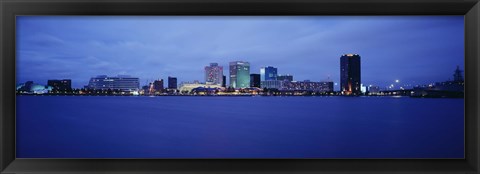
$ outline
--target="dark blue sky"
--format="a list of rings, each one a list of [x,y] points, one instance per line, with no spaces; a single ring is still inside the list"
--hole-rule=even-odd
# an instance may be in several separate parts
[[[107,16],[102,17],[72,16],[19,16],[17,20],[17,82],[22,83],[28,80],[43,84],[49,79],[71,78],[75,87],[81,87],[87,84],[90,77],[102,74],[113,76],[120,74],[124,74],[140,77],[142,85],[151,80],[176,76],[179,82],[197,80],[204,81],[204,67],[214,61],[224,66],[224,74],[228,76],[228,62],[238,60],[251,62],[251,73],[259,73],[261,66],[277,66],[279,74],[293,74],[295,80],[303,80],[320,81],[329,78],[339,84],[339,59],[342,54],[351,53],[361,54],[362,60],[362,83],[366,85],[377,85],[384,87],[399,79],[401,84],[424,84],[451,79],[456,66],[464,67],[464,16],[347,16],[259,17],[201,17],[185,16],[131,17]]]

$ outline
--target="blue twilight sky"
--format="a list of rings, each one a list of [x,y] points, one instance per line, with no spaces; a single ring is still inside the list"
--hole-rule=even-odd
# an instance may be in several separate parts
[[[21,83],[32,79],[35,83],[46,84],[47,79],[72,79],[73,87],[82,87],[87,84],[90,77],[102,74],[112,76],[120,74],[140,77],[141,85],[156,79],[165,79],[169,76],[176,76],[179,82],[197,80],[204,81],[204,67],[214,61],[223,67],[228,83],[228,62],[238,60],[251,62],[251,73],[259,73],[261,66],[277,66],[279,74],[292,74],[295,80],[321,81],[329,78],[339,84],[340,64],[340,55],[354,52],[362,57],[362,83],[366,85],[377,85],[384,87],[393,84],[396,79],[400,80],[399,85],[416,84],[424,84],[452,79],[453,72],[458,64],[463,71],[464,63],[464,16],[281,16],[254,16],[250,17],[228,16],[218,17],[166,16],[21,16],[17,18],[17,82]]]

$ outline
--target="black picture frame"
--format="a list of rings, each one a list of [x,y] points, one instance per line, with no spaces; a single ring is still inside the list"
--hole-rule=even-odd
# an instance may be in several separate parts
[[[480,7],[479,0],[62,0],[0,0],[0,11],[1,15],[0,26],[0,50],[1,56],[0,83],[0,173],[114,173],[118,172],[125,173],[304,173],[369,173],[373,172],[384,173],[479,173],[480,169],[479,120],[479,87],[480,29]],[[465,21],[465,153],[465,159],[276,159],[180,159],[176,160],[166,159],[15,159],[15,19],[16,15],[465,15]]]

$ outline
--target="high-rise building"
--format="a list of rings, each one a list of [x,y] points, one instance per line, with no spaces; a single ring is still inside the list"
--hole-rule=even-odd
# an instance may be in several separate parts
[[[139,88],[139,78],[129,76],[121,75],[114,77],[109,77],[105,75],[100,75],[96,77],[92,77],[89,82],[88,86],[90,89],[101,90],[106,90],[108,89],[126,91],[137,91]]]
[[[54,91],[67,91],[72,90],[71,83],[71,79],[65,79],[61,80],[49,80],[47,81],[47,85],[52,87]]]
[[[211,84],[222,85],[223,81],[223,68],[222,66],[218,66],[218,63],[210,63],[210,66],[206,66],[205,69],[205,82]]]
[[[260,85],[260,74],[250,74],[250,87],[258,87],[259,89]]]
[[[262,67],[260,70],[260,77],[261,81],[272,80],[277,80],[277,68],[271,67],[272,66],[268,66],[266,67]]]
[[[227,76],[223,75],[222,87],[226,87],[226,77]]]
[[[168,89],[177,89],[177,78],[175,77],[170,77],[169,75],[168,80]]]
[[[249,62],[241,61],[235,61],[229,63],[230,73],[230,87],[237,88],[246,88],[250,87],[250,66]]]
[[[360,95],[361,93],[361,57],[357,54],[346,54],[341,56],[340,61],[340,87],[341,92],[346,95]]]
[[[163,92],[164,88],[164,86],[163,79],[159,79],[161,80],[155,80],[153,83],[153,88],[155,91],[156,92]]]
[[[284,81],[293,81],[293,75],[292,75],[286,74],[288,75],[279,75],[277,76],[277,80]]]

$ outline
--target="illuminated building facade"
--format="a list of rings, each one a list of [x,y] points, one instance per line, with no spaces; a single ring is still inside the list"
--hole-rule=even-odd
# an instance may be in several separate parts
[[[218,66],[218,63],[210,63],[210,66],[206,66],[205,69],[205,82],[213,84],[222,85],[223,83],[223,68],[222,66]]]
[[[237,88],[249,88],[250,86],[250,62],[240,61],[229,62],[230,74],[230,87]]]
[[[205,84],[199,83],[193,82],[195,83],[191,83],[185,82],[187,83],[181,83],[180,86],[179,91],[182,93],[188,93],[192,92],[193,89],[200,88],[216,88],[221,89],[222,87],[220,85],[216,84]]]
[[[262,67],[260,70],[260,79],[261,81],[272,80],[277,80],[277,68],[271,67],[272,66],[268,66],[266,67]]]
[[[108,89],[126,91],[138,91],[139,87],[139,78],[128,76],[121,76],[121,75],[114,77],[109,77],[105,75],[100,75],[96,77],[92,77],[89,82],[88,87],[89,89],[100,90],[106,90]]]
[[[361,93],[361,57],[357,54],[346,54],[341,56],[340,61],[340,88],[341,92],[345,95],[360,95]]]
[[[261,81],[261,88],[274,89],[282,89],[283,87],[283,81],[275,80],[264,80],[266,81]]]
[[[368,86],[366,86],[362,84],[361,85],[361,93],[364,94],[368,92]]]
[[[334,90],[334,83],[330,81],[322,82],[301,81],[294,81],[290,82],[286,81],[282,81],[282,90],[297,91],[305,91],[322,92],[326,93],[327,92],[333,92]]]
[[[48,93],[53,90],[52,86],[45,86],[33,83],[33,81],[27,81],[26,83],[20,84],[16,87],[17,92],[20,93],[37,94],[43,94]]]

